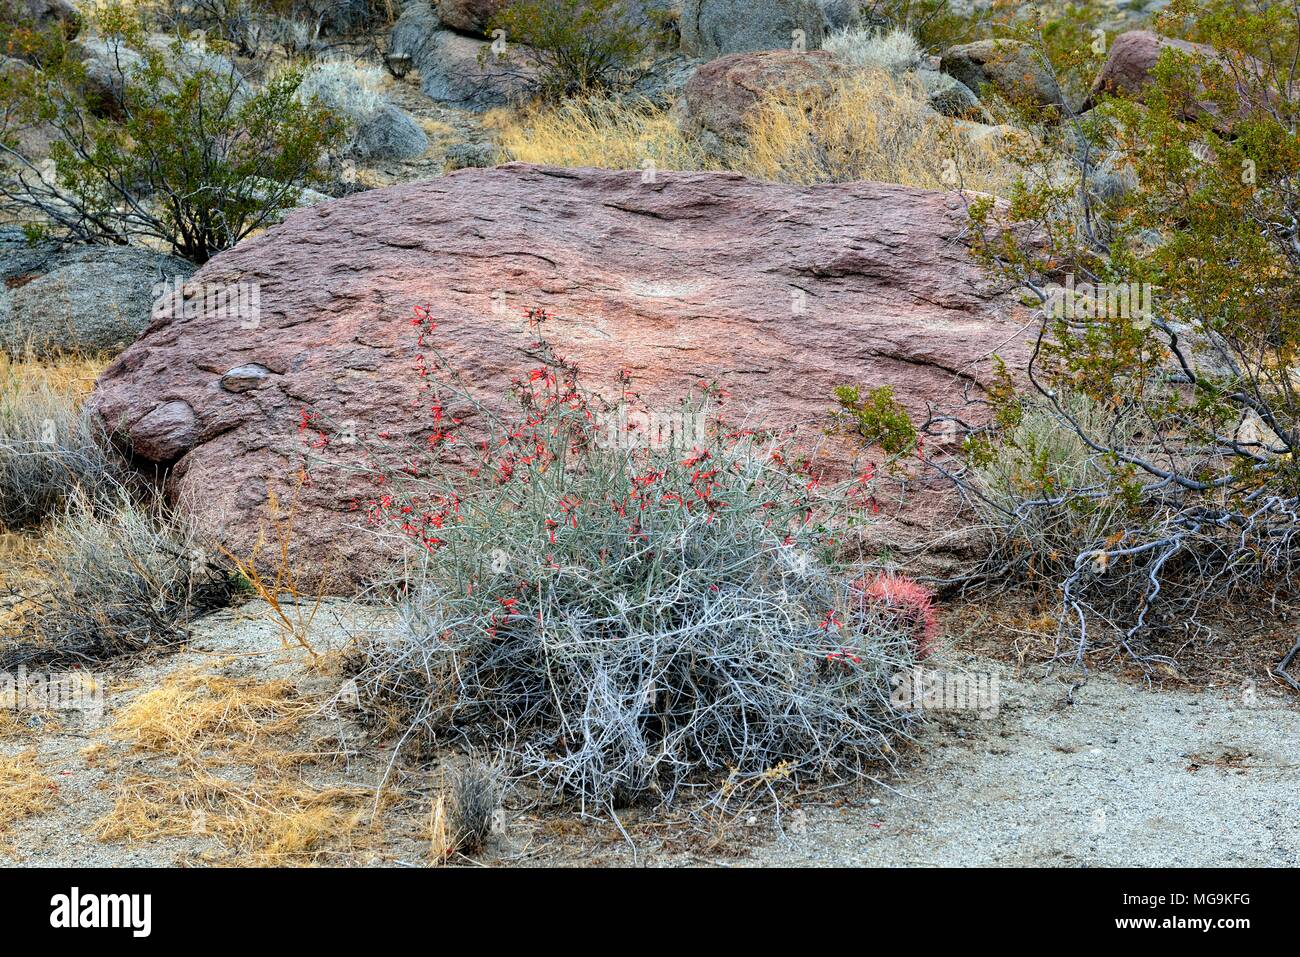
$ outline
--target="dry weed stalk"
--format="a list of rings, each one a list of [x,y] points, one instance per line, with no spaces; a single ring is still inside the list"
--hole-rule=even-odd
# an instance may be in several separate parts
[[[274,531],[274,556],[268,563],[262,555],[266,546],[265,523],[259,527],[258,536],[248,557],[241,559],[222,546],[221,551],[258,596],[269,606],[280,629],[282,642],[287,649],[292,642],[307,651],[314,660],[319,657],[308,640],[311,627],[323,599],[328,574],[322,574],[314,596],[307,607],[298,573],[290,558],[294,506],[284,511],[274,490],[268,489],[268,519]],[[262,568],[270,567],[270,577],[263,575]]]

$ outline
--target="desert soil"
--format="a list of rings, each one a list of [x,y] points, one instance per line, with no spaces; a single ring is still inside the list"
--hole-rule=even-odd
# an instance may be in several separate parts
[[[951,654],[937,666],[947,672],[997,672],[999,695],[996,715],[942,712],[930,716],[894,773],[858,788],[800,796],[777,819],[770,808],[747,811],[722,828],[726,840],[673,840],[663,819],[647,811],[624,818],[630,842],[608,821],[565,820],[524,808],[511,809],[507,830],[480,863],[504,865],[554,864],[779,866],[1174,865],[1300,866],[1300,702],[1268,687],[1252,695],[1225,685],[1193,691],[1154,690],[1098,673],[1071,694],[1071,680],[977,656]],[[0,737],[0,755],[14,756],[32,747],[57,796],[49,811],[14,823],[0,838],[0,861],[28,865],[156,866],[241,862],[220,840],[203,833],[152,841],[100,841],[93,832],[132,775],[167,773],[167,760],[112,735],[113,722],[137,697],[179,675],[198,673],[291,681],[304,700],[325,702],[338,691],[339,678],[284,638],[265,605],[254,602],[200,621],[185,649],[109,670],[103,721],[83,727],[30,715],[25,730]],[[433,776],[405,769],[389,774],[390,786],[403,794],[386,810],[379,838],[316,851],[304,862],[324,864],[419,866],[427,862],[427,828]],[[322,714],[307,723],[294,747],[333,740],[345,759],[305,766],[301,773],[314,787],[345,787],[371,793],[389,765],[392,744],[379,745],[343,714]],[[327,653],[386,622],[376,611],[343,601],[328,601],[318,610],[309,634],[314,650]]]

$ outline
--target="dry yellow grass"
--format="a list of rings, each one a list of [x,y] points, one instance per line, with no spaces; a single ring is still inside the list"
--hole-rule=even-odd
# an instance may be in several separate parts
[[[16,359],[0,351],[0,409],[8,401],[20,401],[23,394],[46,389],[73,397],[78,403],[90,392],[96,379],[108,361],[107,357],[92,355],[66,355],[44,360],[29,355]],[[40,556],[47,545],[44,529],[18,531],[0,528],[0,596],[19,590],[39,578]],[[0,603],[0,633],[20,618],[24,604]]]
[[[57,787],[52,780],[42,773],[37,763],[35,750],[27,750],[13,757],[0,755],[0,836],[4,835],[15,822],[45,812],[54,806]]]
[[[151,841],[167,838],[214,837],[230,851],[222,863],[257,866],[278,866],[312,864],[350,849],[352,838],[369,811],[367,791],[345,788],[317,788],[295,781],[237,781],[204,772],[157,777],[134,774],[123,783],[112,811],[97,822],[95,833],[100,841]]]
[[[368,816],[373,793],[363,788],[316,786],[302,779],[301,769],[318,758],[295,747],[292,735],[316,708],[285,681],[262,682],[187,671],[169,678],[162,686],[138,697],[115,721],[108,736],[129,743],[132,750],[168,759],[165,771],[129,775],[119,786],[113,809],[96,823],[95,831],[100,841],[148,841],[172,837],[215,837],[228,851],[222,862],[266,866],[315,863],[350,849],[355,835]]]
[[[195,763],[220,757],[224,760],[238,757],[253,760],[261,755],[261,747],[270,737],[293,731],[312,706],[300,700],[289,681],[255,682],[187,671],[171,678],[162,686],[139,696],[114,723],[110,731],[112,738],[128,742],[139,750],[164,754]]]
[[[732,157],[731,168],[758,178],[807,185],[819,183],[869,180],[939,190],[960,188],[1007,197],[1020,174],[1020,166],[1012,160],[1015,143],[981,127],[936,116],[923,110],[925,95],[918,82],[910,77],[895,77],[881,70],[868,70],[838,83],[829,97],[806,91],[768,99],[749,116],[749,144]]]
[[[595,167],[611,169],[646,169],[649,163],[657,169],[674,170],[722,168],[720,161],[711,157],[700,143],[685,135],[667,113],[647,103],[624,104],[598,97],[584,100],[569,100],[552,109],[533,109],[517,115],[505,110],[494,111],[485,118],[485,125],[497,131],[501,145],[513,159],[524,162],[570,167]]]
[[[924,109],[925,93],[914,77],[895,77],[882,70],[864,70],[839,83],[829,95],[810,92],[769,98],[751,113],[749,143],[714,156],[695,135],[683,131],[667,112],[644,103],[630,105],[597,98],[514,114],[500,109],[487,117],[506,152],[515,160],[561,166],[668,170],[727,169],[765,180],[805,185],[866,180],[945,190],[959,188],[1008,197],[1020,171],[1011,154],[1019,145],[990,128],[944,118]]]
[[[109,361],[107,357],[94,355],[65,355],[45,360],[29,355],[16,359],[12,358],[4,352],[0,352],[0,393],[36,386],[44,386],[80,399],[89,393],[97,377]]]

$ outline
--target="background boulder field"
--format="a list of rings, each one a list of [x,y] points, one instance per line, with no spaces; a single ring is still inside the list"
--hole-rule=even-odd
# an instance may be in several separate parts
[[[742,426],[805,429],[807,440],[844,460],[854,453],[854,440],[828,437],[836,385],[891,386],[914,415],[959,396],[963,385],[984,379],[993,351],[1012,356],[1019,347],[1016,307],[989,287],[969,253],[963,196],[867,182],[806,188],[759,182],[727,173],[642,173],[508,165],[491,170],[463,170],[434,181],[364,193],[292,214],[282,227],[216,257],[194,277],[195,288],[256,284],[261,304],[257,324],[204,314],[191,303],[162,303],[149,330],[105,371],[89,406],[144,465],[172,466],[169,492],[211,533],[236,550],[252,547],[270,488],[295,499],[308,518],[297,525],[297,546],[314,562],[346,553],[352,574],[363,574],[385,555],[382,537],[356,533],[355,499],[372,491],[347,478],[295,488],[303,447],[299,427],[304,410],[353,429],[359,440],[423,441],[429,430],[427,412],[417,400],[417,337],[411,326],[412,308],[426,305],[437,324],[437,343],[486,405],[505,411],[512,380],[539,364],[528,348],[538,335],[523,321],[527,309],[543,308],[555,316],[542,332],[565,358],[582,368],[587,386],[616,397],[622,369],[649,407],[671,408],[701,382],[715,382],[732,393],[722,415]],[[934,504],[918,489],[908,515],[925,516]]]

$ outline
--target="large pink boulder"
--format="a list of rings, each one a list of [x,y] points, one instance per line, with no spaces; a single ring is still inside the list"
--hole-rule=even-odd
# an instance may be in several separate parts
[[[391,544],[362,529],[350,502],[375,490],[344,472],[318,473],[301,484],[303,412],[318,413],[331,437],[330,454],[360,458],[367,442],[427,439],[428,411],[419,400],[414,307],[428,305],[442,347],[484,403],[505,409],[511,381],[536,365],[524,311],[537,306],[555,315],[545,332],[561,354],[584,370],[587,386],[616,397],[624,369],[650,407],[670,407],[702,380],[715,381],[732,393],[723,413],[748,426],[790,428],[843,464],[856,452],[851,439],[828,436],[836,385],[890,386],[916,416],[930,405],[952,408],[966,387],[979,388],[995,350],[1014,362],[1023,355],[1019,307],[990,288],[971,256],[962,195],[865,182],[803,188],[762,182],[727,173],[642,173],[509,165],[490,170],[463,170],[435,180],[368,192],[292,213],[282,226],[215,257],[192,280],[217,312],[176,301],[160,303],[154,323],[101,377],[89,404],[143,465],[169,466],[168,491],[201,527],[237,553],[252,549],[271,489],[294,509],[294,557],[359,579],[391,553]],[[901,513],[881,512],[912,543],[948,522],[929,506],[951,495],[917,487]],[[355,450],[341,442],[340,431],[356,435]],[[221,300],[212,289],[243,289]]]
[[[1103,94],[1140,99],[1151,81],[1151,74],[1161,55],[1167,50],[1175,50],[1203,63],[1229,64],[1223,54],[1211,46],[1170,38],[1145,30],[1121,33],[1112,42],[1107,58],[1094,81],[1087,106],[1091,105]],[[1185,118],[1193,119],[1204,112],[1216,117],[1215,127],[1221,132],[1230,132],[1234,116],[1217,116],[1222,112],[1216,104],[1201,100],[1190,104],[1184,112]],[[1238,66],[1246,71],[1242,76],[1261,75],[1259,62],[1249,58]]]

